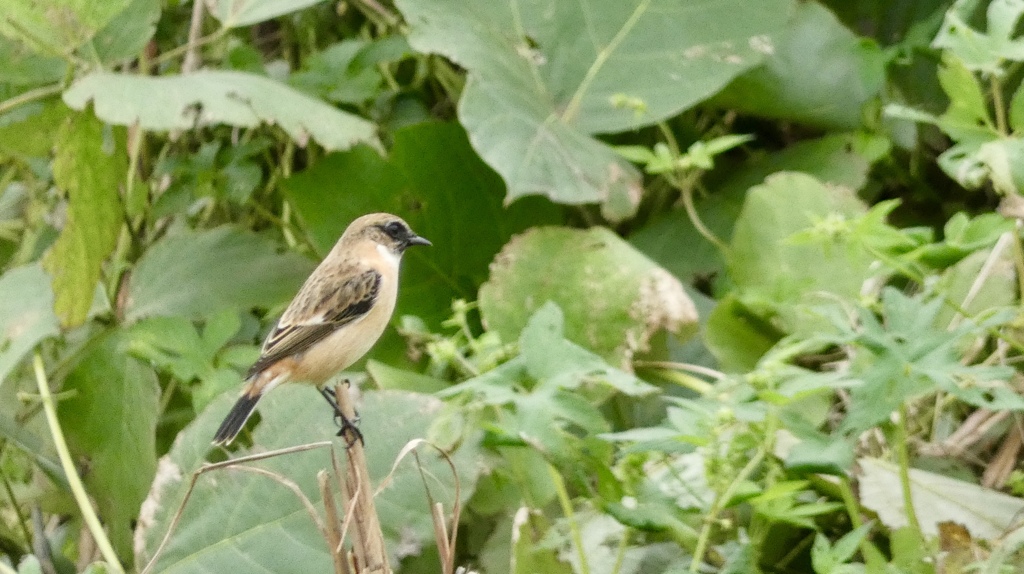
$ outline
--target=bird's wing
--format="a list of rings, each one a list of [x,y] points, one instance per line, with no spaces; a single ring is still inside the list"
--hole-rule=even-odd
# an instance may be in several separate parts
[[[380,290],[381,276],[376,270],[366,269],[352,274],[349,279],[338,285],[325,281],[310,281],[303,288],[265,340],[260,357],[247,373],[248,379],[284,358],[301,353],[325,338],[335,331],[365,315],[373,306]]]

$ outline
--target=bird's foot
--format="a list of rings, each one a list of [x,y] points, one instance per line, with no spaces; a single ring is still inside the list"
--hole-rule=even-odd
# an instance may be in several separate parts
[[[338,404],[333,390],[327,387],[320,389],[321,394],[332,408],[334,413],[334,422],[340,428],[336,436],[345,438],[347,447],[351,447],[357,442],[364,445],[364,439],[362,434],[357,425],[360,420],[357,412],[353,421],[345,416]]]

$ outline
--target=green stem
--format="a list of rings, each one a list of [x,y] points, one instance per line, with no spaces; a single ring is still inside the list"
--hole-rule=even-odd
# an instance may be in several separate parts
[[[32,538],[31,530],[28,525],[28,518],[22,512],[9,480],[5,474],[0,474],[0,480],[2,480],[6,493],[11,503],[11,507],[14,511],[20,527],[25,538],[24,542],[26,546],[31,546]]]
[[[838,486],[846,510],[851,522],[853,529],[860,528],[863,524],[860,507],[856,500],[850,483],[847,477],[843,476],[839,478]],[[878,549],[865,537],[861,542],[859,546],[866,565],[868,572],[880,572],[884,571],[885,561]]]
[[[996,122],[996,128],[1001,136],[1006,137],[1009,135],[1009,131],[1006,112],[1002,90],[1002,85],[997,74],[993,74],[990,79],[990,86],[993,102],[993,106]]]
[[[554,484],[559,501],[570,528],[570,533],[577,551],[580,562],[580,570],[581,574],[590,574],[588,563],[581,533],[573,511],[571,502],[563,479],[554,466],[548,463],[548,470]]]
[[[209,35],[196,39],[193,43],[189,43],[167,51],[152,60],[151,65],[155,69],[169,61],[174,59],[189,51],[190,48],[197,48],[216,41],[227,35],[228,29],[222,28]]]
[[[689,573],[697,573],[699,569],[710,542],[711,531],[721,512],[736,493],[741,483],[751,475],[766,457],[771,438],[774,433],[774,425],[770,425],[766,438],[766,443],[762,444],[755,454],[741,470],[725,491],[716,498],[704,520],[689,569]]]
[[[625,555],[628,545],[631,532],[631,528],[627,527],[624,530],[617,550],[615,562],[611,571],[611,574],[619,574],[621,570]]]
[[[715,388],[715,386],[695,377],[669,369],[657,369],[657,375],[678,385],[683,388],[686,388],[698,393],[702,396],[708,396]]]
[[[918,538],[923,537],[913,504],[910,479],[909,475],[910,459],[909,455],[907,421],[908,413],[905,405],[901,404],[899,408],[899,420],[896,426],[896,442],[895,446],[898,459],[900,483],[908,524],[915,532]]]
[[[39,87],[25,92],[0,102],[0,115],[1,115],[19,106],[60,93],[64,88],[63,81],[58,83],[46,86]]]
[[[44,411],[59,458],[77,504],[86,524],[110,570],[118,574],[124,574],[124,570],[92,506],[73,461],[58,419],[54,401],[50,391],[41,355],[36,351],[33,363],[37,383]]]
[[[716,246],[723,255],[729,255],[728,246],[709,229],[703,223],[695,208],[693,201],[693,189],[695,182],[695,178],[691,179],[687,178],[691,180],[682,182],[681,189],[683,205],[688,217],[695,228],[704,238]],[[694,173],[699,174],[696,170]]]

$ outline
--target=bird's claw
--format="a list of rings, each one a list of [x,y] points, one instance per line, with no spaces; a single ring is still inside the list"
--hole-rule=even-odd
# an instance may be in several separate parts
[[[364,440],[363,435],[358,428],[359,417],[357,412],[353,421],[344,415],[339,406],[332,390],[325,387],[319,390],[321,394],[332,408],[334,412],[334,422],[340,428],[336,436],[345,438],[347,447],[351,448],[356,442],[364,445]]]

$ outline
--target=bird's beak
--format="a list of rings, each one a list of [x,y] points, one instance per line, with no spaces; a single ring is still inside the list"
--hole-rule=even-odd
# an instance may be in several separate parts
[[[417,245],[430,246],[433,244],[428,240],[420,236],[412,234],[406,240],[407,245]]]

